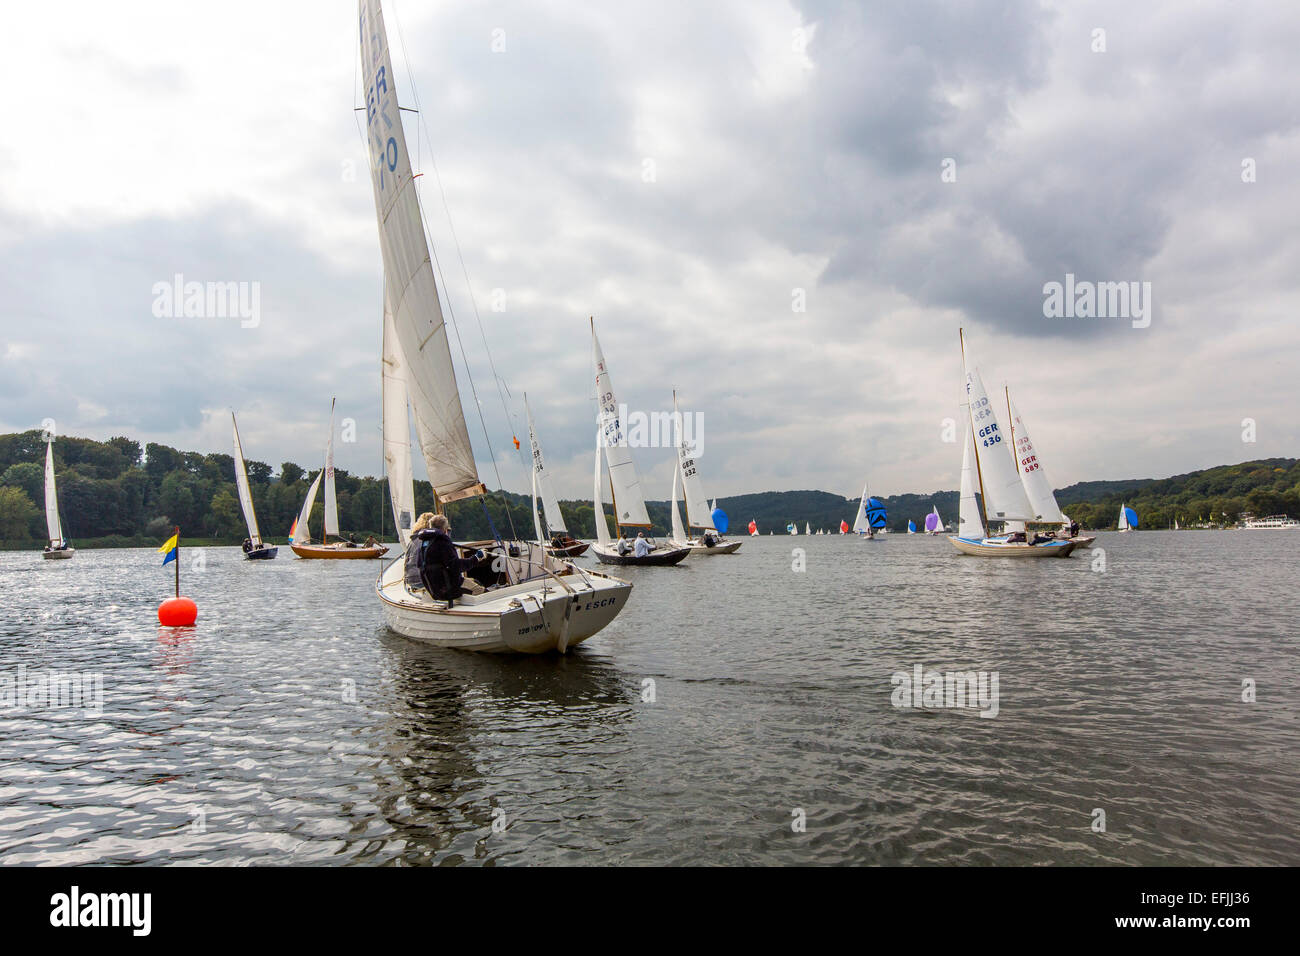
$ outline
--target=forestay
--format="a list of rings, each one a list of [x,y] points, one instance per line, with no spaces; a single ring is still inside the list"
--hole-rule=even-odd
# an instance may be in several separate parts
[[[535,485],[535,493],[540,499],[547,532],[552,536],[568,533],[550,478],[550,474],[545,468],[543,456],[529,404],[525,394],[525,406],[528,423],[530,444],[533,461],[532,467]]]
[[[324,530],[325,536],[332,535],[339,536],[339,526],[335,488],[333,445],[335,417],[334,410],[334,403],[332,400],[331,409],[330,432],[327,440],[323,474],[325,478],[324,487]]]
[[[382,371],[383,450],[390,502],[398,537],[404,548],[408,544],[414,519],[414,495],[410,440],[410,424],[405,362],[395,332],[392,315],[385,297],[384,317]]]
[[[685,437],[684,423],[679,409],[676,394],[674,390],[674,423],[682,483],[683,500],[686,508],[687,524],[691,527],[716,530],[712,517],[712,510],[703,491],[701,478],[698,473],[696,444]]]
[[[316,499],[323,475],[323,471],[315,478],[310,487],[303,507],[296,523],[292,543],[300,545],[309,543],[312,539],[309,524],[310,515]]]
[[[964,431],[965,439],[961,473],[958,536],[965,538],[979,539],[984,537],[985,529],[979,510],[979,506],[976,496],[976,486],[973,437],[969,425]]]

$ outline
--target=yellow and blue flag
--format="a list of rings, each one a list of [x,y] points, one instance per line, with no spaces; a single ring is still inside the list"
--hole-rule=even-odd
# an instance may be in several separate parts
[[[178,544],[178,539],[179,533],[177,532],[160,547],[158,549],[158,553],[166,553],[163,563],[164,566],[177,558]]]

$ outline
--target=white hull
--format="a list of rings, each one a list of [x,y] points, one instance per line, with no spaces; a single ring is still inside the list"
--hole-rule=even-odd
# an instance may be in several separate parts
[[[68,559],[74,556],[75,552],[75,548],[68,547],[60,550],[47,550],[43,552],[43,558],[47,560],[58,559]]]
[[[610,623],[626,604],[632,584],[595,571],[578,572],[567,566],[562,576],[569,591],[549,576],[475,595],[464,595],[451,605],[409,592],[404,583],[404,561],[398,560],[391,563],[376,583],[386,625],[393,631],[411,639],[447,648],[492,653],[528,653],[564,652],[592,636]]]
[[[696,539],[690,539],[686,543],[689,547],[692,555],[718,555],[735,553],[741,547],[742,541],[728,541],[724,540],[714,546],[709,547],[701,543]]]
[[[972,539],[950,536],[948,540],[962,553],[974,556],[1018,558],[1035,558],[1068,557],[1077,546],[1074,540],[1056,540],[1034,545],[1019,543],[1009,543],[1001,539]]]

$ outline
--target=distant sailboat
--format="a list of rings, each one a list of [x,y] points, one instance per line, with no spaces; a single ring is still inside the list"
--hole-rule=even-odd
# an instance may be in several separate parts
[[[388,551],[387,547],[381,544],[361,546],[346,540],[328,541],[331,534],[338,538],[340,534],[335,485],[335,475],[333,451],[334,423],[334,401],[331,407],[330,431],[326,443],[324,467],[311,486],[303,509],[295,526],[291,548],[301,559],[361,559],[381,557]],[[324,507],[322,540],[318,543],[311,542],[309,519],[322,478],[324,482]]]
[[[275,558],[278,552],[278,547],[265,545],[260,537],[241,444],[234,414],[232,410],[232,420],[235,476],[239,498],[249,535],[243,547],[246,558],[252,560],[262,560]]]
[[[757,536],[759,533],[757,525],[755,520],[751,520],[748,526],[748,529],[750,536]]]
[[[909,534],[916,534],[916,526],[913,520],[909,519],[908,523],[907,532]]]
[[[65,539],[62,530],[58,507],[54,463],[52,448],[53,435],[47,439],[47,452],[45,470],[45,507],[47,530],[47,545],[43,552],[43,559],[69,559],[75,554],[75,550]]]
[[[661,566],[677,564],[690,554],[691,548],[671,542],[659,545],[646,535],[650,545],[648,554],[637,557],[633,542],[624,542],[621,530],[626,527],[642,530],[643,535],[652,529],[631,451],[625,439],[609,371],[595,332],[593,318],[591,326],[595,379],[600,405],[600,418],[596,448],[596,484],[593,496],[593,508],[598,537],[591,550],[604,564]],[[611,541],[604,517],[600,483],[602,446],[609,471],[610,488],[619,543]]]
[[[865,483],[852,530],[864,540],[880,540],[879,536],[887,524],[887,515],[883,504],[879,499],[869,496],[868,485]]]
[[[944,524],[937,510],[937,505],[927,517],[926,515],[924,526],[927,534],[936,535],[944,532],[945,528]]]
[[[1173,523],[1172,530],[1176,531],[1180,530],[1179,523],[1177,517],[1175,517]]]
[[[962,340],[966,420],[961,482],[958,534],[948,538],[961,553],[976,556],[1032,557],[1067,557],[1075,548],[1075,541],[1052,538],[1031,543],[1027,533],[990,537],[988,525],[994,522],[1012,523],[1039,520],[1030,504],[1008,442],[1003,440],[1004,433],[978,371],[967,363],[963,335]],[[987,517],[981,513],[975,494],[977,480]]]
[[[850,527],[846,521],[842,520],[840,526],[839,533],[842,535],[849,533]]]
[[[1129,507],[1125,504],[1122,504],[1119,515],[1118,524],[1118,532],[1128,532],[1138,529],[1138,518],[1135,510]]]
[[[811,535],[811,531],[810,524],[806,522],[804,534],[807,535]]]
[[[741,547],[742,541],[727,541],[715,523],[716,501],[710,505],[704,495],[698,465],[698,455],[695,443],[687,439],[675,389],[673,395],[673,418],[678,461],[676,471],[680,476],[686,517],[685,532],[681,538],[674,534],[675,540],[691,549],[692,554],[709,556],[734,553]],[[690,529],[699,529],[696,536],[690,537]],[[726,517],[719,513],[719,519]]]
[[[797,525],[790,521],[787,525],[786,531],[790,535],[798,535]]]
[[[524,399],[532,458],[532,472],[534,489],[533,515],[537,544],[544,546],[549,555],[570,558],[582,555],[590,545],[574,538],[568,532],[560,507],[550,480],[550,472],[545,469],[544,459],[526,393]],[[540,501],[542,516],[539,520],[537,506]],[[545,536],[542,527],[543,520],[545,525]]]

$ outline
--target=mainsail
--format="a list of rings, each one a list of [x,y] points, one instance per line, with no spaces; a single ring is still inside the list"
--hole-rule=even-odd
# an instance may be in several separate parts
[[[52,441],[47,443],[47,454],[45,470],[45,508],[48,538],[50,546],[56,548],[63,548],[65,544],[58,511]]]
[[[540,498],[547,531],[550,536],[567,534],[567,528],[550,480],[550,473],[545,469],[543,456],[530,408],[525,394],[525,405],[533,463],[532,468],[536,490],[535,494]]]
[[[684,425],[678,404],[675,390],[673,394],[674,408],[674,423],[682,482],[683,499],[685,504],[688,526],[716,530],[712,516],[713,510],[703,492],[701,480],[698,473],[695,443],[687,439],[684,432]]]
[[[869,531],[871,527],[867,517],[868,504],[869,500],[868,487],[865,483],[863,490],[852,531],[856,533],[865,533]]]
[[[619,415],[618,405],[602,351],[592,321],[593,359],[596,371],[596,384],[600,413],[598,434],[609,466],[611,487],[614,500],[616,526],[651,527],[650,522],[630,449],[626,443]]]
[[[487,492],[478,477],[458,389],[449,344],[399,110],[393,70],[379,0],[359,0],[359,29],[365,98],[366,129],[385,280],[385,296],[407,372],[406,383],[421,448],[436,496],[444,502]]]
[[[330,429],[329,436],[327,440],[323,473],[325,478],[324,487],[324,540],[330,535],[339,536],[339,525],[335,487],[333,447],[334,429],[334,402],[332,399]]]
[[[408,543],[414,520],[414,493],[410,441],[410,423],[406,377],[406,364],[402,355],[393,322],[393,317],[385,297],[382,369],[383,449],[389,496],[398,538],[404,548]]]
[[[672,492],[670,504],[672,542],[683,545],[687,540],[678,508],[678,481],[680,469],[674,469]]]
[[[250,540],[255,548],[260,548],[262,544],[256,520],[249,482],[246,471],[246,465],[234,415],[232,410],[232,422],[234,446],[234,463],[237,488],[241,506],[249,533]]]
[[[593,512],[597,543],[603,546],[609,546],[611,538],[603,506],[601,485],[602,473],[602,448],[601,433],[598,431],[596,443],[594,465]]]
[[[1066,520],[1060,509],[1020,414],[1008,397],[1008,405],[1012,421],[1012,435],[1017,465],[1025,493],[1038,522],[1062,523]]]

